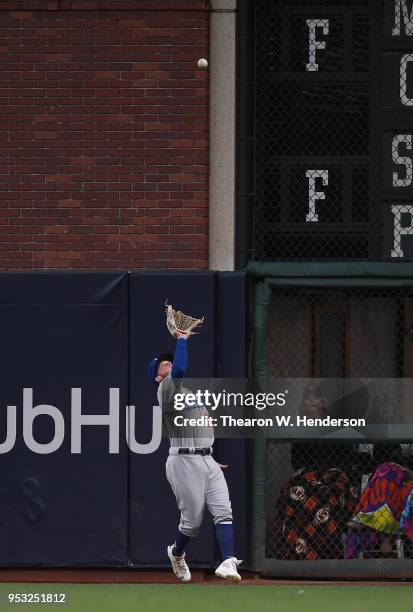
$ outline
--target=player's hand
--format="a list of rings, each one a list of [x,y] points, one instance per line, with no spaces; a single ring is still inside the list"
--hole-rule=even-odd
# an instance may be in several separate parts
[[[228,465],[226,464],[222,464],[218,463],[219,467],[224,470],[224,469],[228,468]]]
[[[182,332],[178,330],[176,332],[176,337],[177,339],[182,338],[187,338],[188,336],[188,334],[184,332]]]

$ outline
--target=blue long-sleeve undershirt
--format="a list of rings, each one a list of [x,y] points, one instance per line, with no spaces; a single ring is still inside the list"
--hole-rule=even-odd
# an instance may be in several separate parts
[[[186,374],[188,362],[187,343],[187,338],[178,338],[176,344],[172,367],[171,376],[173,378],[183,378]]]

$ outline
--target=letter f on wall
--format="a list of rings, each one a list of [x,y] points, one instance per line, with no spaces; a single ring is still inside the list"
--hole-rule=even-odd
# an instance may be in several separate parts
[[[316,61],[316,50],[325,49],[326,45],[326,41],[320,41],[316,39],[316,27],[322,28],[323,34],[326,37],[329,33],[329,19],[307,19],[306,22],[307,26],[309,29],[309,60],[306,66],[306,71],[318,71],[319,67]]]
[[[325,191],[316,191],[316,178],[321,178],[323,186],[328,186],[328,170],[321,170],[312,169],[306,171],[306,176],[309,182],[309,211],[306,217],[306,222],[318,222],[318,216],[316,212],[316,204],[317,200],[325,200]]]

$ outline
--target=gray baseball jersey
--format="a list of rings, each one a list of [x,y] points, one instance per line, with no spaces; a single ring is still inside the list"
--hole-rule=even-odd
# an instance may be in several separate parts
[[[191,418],[208,417],[209,415],[205,406],[201,405],[196,405],[192,407],[187,407],[181,411],[175,410],[173,406],[173,397],[176,392],[186,395],[193,392],[182,386],[182,380],[173,379],[169,373],[160,383],[158,387],[157,398],[162,411],[163,418],[170,440],[171,447],[186,448],[206,448],[212,446],[214,439],[213,427],[203,426],[179,426],[175,425],[174,420],[176,416],[181,414],[185,417]]]

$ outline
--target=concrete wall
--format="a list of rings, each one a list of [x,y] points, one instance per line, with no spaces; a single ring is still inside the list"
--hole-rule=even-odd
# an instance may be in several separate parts
[[[233,270],[235,254],[235,111],[236,27],[236,0],[211,0],[210,50],[210,214],[209,263],[210,269],[225,270]]]

